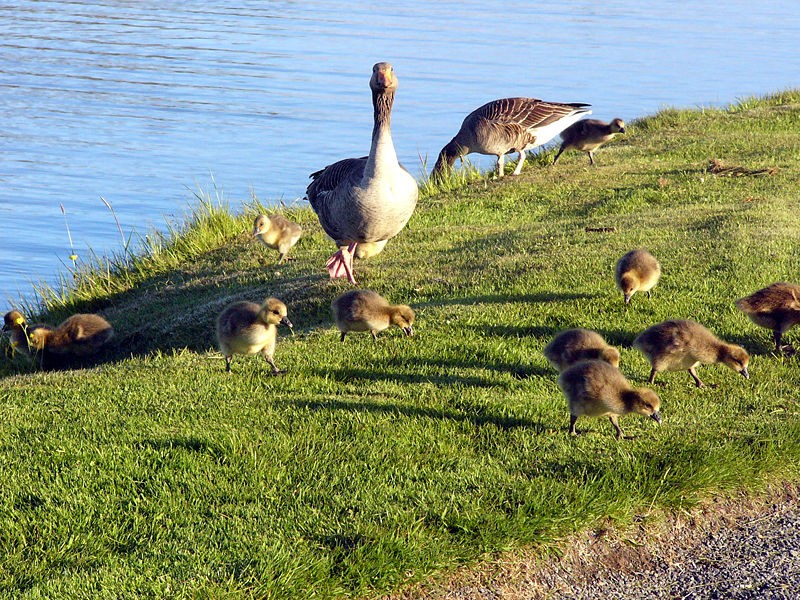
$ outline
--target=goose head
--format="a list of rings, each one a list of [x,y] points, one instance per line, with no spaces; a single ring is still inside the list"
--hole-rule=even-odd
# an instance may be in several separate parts
[[[288,317],[288,311],[286,305],[281,301],[275,298],[268,298],[262,306],[258,317],[265,323],[269,325],[277,325],[282,324],[293,330],[293,325]]]
[[[622,133],[622,134],[626,133],[625,124],[623,120],[619,118],[614,118],[609,125],[611,133]]]
[[[371,79],[370,80],[370,87],[374,93],[394,92],[398,86],[398,81],[394,73],[392,65],[387,62],[379,62],[374,65]]]

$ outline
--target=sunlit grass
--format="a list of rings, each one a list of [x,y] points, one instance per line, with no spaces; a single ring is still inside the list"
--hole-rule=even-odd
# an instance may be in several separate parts
[[[99,310],[115,325],[118,343],[106,362],[93,369],[39,373],[20,360],[5,360],[0,369],[0,595],[11,598],[116,596],[202,598],[328,598],[373,595],[483,557],[533,544],[543,548],[600,520],[627,523],[665,509],[683,509],[719,491],[756,490],[776,478],[797,481],[800,458],[799,358],[773,354],[770,332],[756,327],[734,308],[734,300],[774,280],[800,281],[800,92],[785,91],[776,98],[749,99],[724,110],[665,111],[630,124],[628,133],[598,151],[593,169],[580,152],[565,153],[555,168],[547,151],[528,160],[519,178],[456,174],[448,188],[424,188],[410,225],[377,256],[355,264],[361,285],[416,309],[415,337],[388,329],[377,340],[354,334],[341,343],[330,318],[330,301],[350,286],[327,278],[323,263],[334,247],[306,205],[282,207],[306,231],[286,265],[251,237],[252,217],[271,209],[254,196],[235,207],[216,191],[199,191],[187,220],[144,237],[139,251],[98,261],[42,298],[42,319],[53,323],[74,311]],[[650,366],[630,345],[636,334],[653,323],[676,317],[695,318],[726,340],[744,345],[752,354],[750,381],[721,366],[700,367],[707,389],[696,390],[688,373],[662,373],[655,388],[662,398],[663,426],[633,415],[620,419],[629,440],[616,441],[608,420],[579,420],[580,437],[569,438],[567,408],[542,350],[556,332],[575,325],[595,329],[621,350],[621,370],[636,386],[645,385]],[[271,295],[286,301],[297,335],[281,336],[275,359],[288,375],[274,379],[260,357],[237,357],[230,375],[214,346],[213,321],[232,299],[262,300]],[[636,294],[627,308],[613,282],[613,266],[622,253],[646,245],[661,262],[664,275],[650,298]],[[753,170],[776,166],[773,176],[717,176],[707,171],[712,158]],[[799,344],[800,332],[792,330],[785,342]]]

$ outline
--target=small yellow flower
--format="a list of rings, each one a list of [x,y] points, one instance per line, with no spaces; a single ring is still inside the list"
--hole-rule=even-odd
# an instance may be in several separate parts
[[[73,262],[77,260],[78,256],[77,254],[71,254],[69,257]]]
[[[25,323],[24,318],[20,316],[14,319],[14,323],[21,326],[22,325]]]

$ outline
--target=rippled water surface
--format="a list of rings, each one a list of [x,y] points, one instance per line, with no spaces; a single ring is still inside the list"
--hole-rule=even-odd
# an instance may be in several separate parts
[[[421,157],[432,161],[468,112],[492,98],[521,95],[592,103],[595,117],[635,119],[667,106],[717,105],[800,85],[800,11],[795,0],[715,4],[629,1],[540,3],[512,0],[501,3],[460,1],[363,3],[249,1],[173,3],[149,0],[66,2],[19,0],[0,5],[0,310],[31,294],[31,282],[55,282],[69,261],[69,241],[60,205],[66,210],[74,246],[80,257],[121,251],[121,235],[103,198],[113,206],[125,236],[141,234],[183,215],[196,189],[219,186],[235,208],[253,192],[265,203],[302,198],[309,173],[337,159],[368,152],[372,116],[368,83],[373,62],[392,61],[400,82],[392,123],[395,143],[402,162],[415,174],[421,174]]]

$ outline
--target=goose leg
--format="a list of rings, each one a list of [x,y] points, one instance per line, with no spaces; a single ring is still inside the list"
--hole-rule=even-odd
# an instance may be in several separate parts
[[[516,176],[520,174],[523,164],[525,160],[525,153],[524,149],[519,151],[519,156],[517,164],[515,169],[512,174]]]
[[[590,165],[593,166],[594,164],[593,153],[592,151],[588,151],[589,161],[590,159]]]
[[[347,249],[341,249],[330,257],[326,263],[329,273],[330,278],[347,277],[350,284],[357,284],[353,274],[353,259],[357,242],[352,242]]]
[[[504,157],[503,153],[498,155],[497,166],[497,176],[498,178],[502,178],[504,174]]]
[[[565,149],[565,144],[562,144],[559,150],[554,158],[553,164],[555,165],[557,162],[560,156]]]

